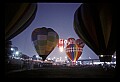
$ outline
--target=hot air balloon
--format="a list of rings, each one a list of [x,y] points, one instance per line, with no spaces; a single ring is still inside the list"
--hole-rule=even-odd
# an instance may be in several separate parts
[[[68,38],[67,41],[67,45],[71,44],[75,44],[75,38]]]
[[[82,48],[83,48],[85,44],[82,39],[80,39],[80,38],[76,40],[76,44],[80,45]]]
[[[87,46],[88,46],[98,55],[101,62],[110,62],[112,58],[112,56],[116,50],[116,41],[115,22],[114,15],[113,15],[115,11],[113,10],[115,10],[113,6],[113,4],[105,3],[95,3],[97,4],[91,3],[84,3],[75,11],[74,18],[74,29],[77,35],[84,41]]]
[[[5,54],[6,52],[5,56],[7,57],[9,55],[6,55],[10,52],[8,52],[9,48],[7,45],[9,44],[6,44],[10,42],[9,41],[19,34],[27,28],[31,23],[34,19],[36,14],[37,8],[37,4],[35,3],[5,3]]]
[[[68,57],[72,62],[76,62],[81,55],[82,53],[83,48],[79,45],[77,44],[69,44],[66,48],[66,53]]]
[[[29,26],[34,19],[36,14],[37,8],[37,4],[35,3],[5,3],[5,41],[8,41],[13,38],[19,34]]]
[[[59,41],[57,45],[60,51],[62,52],[64,47],[64,39],[59,39]]]
[[[43,28],[38,28],[34,29],[31,36],[34,46],[36,50],[36,51],[41,58],[42,56],[43,62],[45,60],[47,56],[51,53],[56,46],[58,42],[59,38],[58,34],[51,28],[41,27]]]

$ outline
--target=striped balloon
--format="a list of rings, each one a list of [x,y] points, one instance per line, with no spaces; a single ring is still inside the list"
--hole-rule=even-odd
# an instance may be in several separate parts
[[[83,48],[79,45],[77,44],[69,44],[66,48],[66,53],[68,57],[72,62],[76,62],[81,55],[82,53]]]
[[[8,41],[12,39],[16,36],[18,35],[28,27],[34,19],[36,15],[37,9],[37,3],[5,3],[5,40]]]
[[[50,28],[43,27],[41,28],[36,28],[32,33],[32,40],[36,50],[40,57],[42,57],[43,61],[45,60],[47,56],[51,53],[57,44],[59,39],[59,37],[57,33],[52,29]]]
[[[116,49],[116,30],[115,32],[117,24],[117,23],[113,21],[116,21],[116,18],[113,18],[118,16],[115,16],[115,13],[117,9],[115,9],[114,5],[109,3],[95,3],[97,4],[91,3],[84,3],[75,11],[74,18],[74,29],[76,33],[79,37],[80,38],[84,41],[86,45],[90,47],[99,57],[101,62],[111,62],[112,56],[115,53]]]

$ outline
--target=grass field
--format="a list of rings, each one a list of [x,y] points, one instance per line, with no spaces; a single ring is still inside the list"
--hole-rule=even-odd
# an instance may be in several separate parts
[[[9,78],[112,78],[116,77],[116,73],[115,69],[111,69],[105,70],[103,68],[99,67],[88,67],[90,66],[86,67],[88,66],[82,67],[62,67],[58,66],[56,67],[43,67],[35,69],[29,70],[21,70],[12,72],[6,73],[6,77]]]

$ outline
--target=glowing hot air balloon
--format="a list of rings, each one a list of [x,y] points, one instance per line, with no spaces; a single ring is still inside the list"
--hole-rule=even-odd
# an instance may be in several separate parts
[[[112,58],[112,56],[116,50],[116,36],[115,27],[116,29],[115,22],[113,22],[117,19],[115,18],[114,17],[114,13],[116,12],[114,8],[113,4],[107,3],[95,3],[97,4],[91,3],[83,3],[76,11],[74,15],[74,27],[75,31],[78,35],[85,43],[87,45],[99,56],[100,60],[100,61],[104,62],[107,61],[105,62],[110,62]]]
[[[77,44],[69,44],[66,48],[66,53],[68,57],[72,62],[76,62],[81,55],[82,53],[83,48],[79,45]]]
[[[60,51],[62,52],[64,48],[64,39],[59,39],[58,45],[57,45]]]
[[[41,27],[43,28],[38,28],[34,29],[33,33],[32,31],[32,37],[31,35],[33,43],[37,52],[40,57],[42,57],[43,61],[45,60],[47,56],[51,53],[56,46],[58,42],[59,38],[58,34],[52,29],[51,28]]]

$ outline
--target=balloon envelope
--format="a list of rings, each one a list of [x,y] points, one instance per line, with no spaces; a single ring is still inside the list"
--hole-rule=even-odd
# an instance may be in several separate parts
[[[37,8],[37,4],[35,3],[5,3],[5,40],[7,41],[13,38],[19,34],[29,26],[34,19],[36,14]]]
[[[58,34],[52,29],[51,28],[41,27],[43,28],[38,28],[34,29],[33,33],[32,31],[32,37],[31,35],[33,43],[37,52],[40,57],[42,57],[43,61],[45,60],[47,56],[51,53],[56,46],[58,42],[59,38]]]
[[[67,45],[71,44],[75,44],[75,38],[68,38],[67,41]]]
[[[68,57],[72,62],[76,62],[81,55],[82,53],[82,49],[83,49],[80,45],[74,44],[69,44],[66,48],[66,53]]]
[[[113,4],[99,3],[94,4],[94,3],[91,4],[83,3],[76,11],[74,15],[74,29],[75,31],[78,35],[85,43],[86,44],[98,55],[99,55],[100,61],[106,61],[110,62],[113,54],[115,52],[116,48],[116,40],[115,23],[112,21],[115,21],[114,16],[113,14],[115,9],[114,10]]]
[[[77,44],[79,45],[83,48],[85,44],[82,39],[77,39],[76,41],[76,45]]]
[[[58,48],[64,48],[64,39],[59,39],[58,45],[57,43]]]

